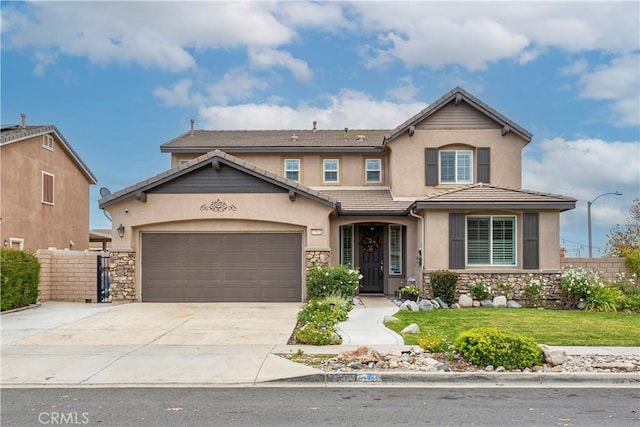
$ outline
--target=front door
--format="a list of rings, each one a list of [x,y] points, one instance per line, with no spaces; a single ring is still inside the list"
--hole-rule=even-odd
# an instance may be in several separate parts
[[[383,227],[379,226],[360,226],[359,233],[360,272],[362,276],[360,291],[362,293],[384,293],[384,258]]]

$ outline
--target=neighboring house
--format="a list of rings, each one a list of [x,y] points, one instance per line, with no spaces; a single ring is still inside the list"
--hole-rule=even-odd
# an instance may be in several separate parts
[[[26,117],[23,113],[21,125],[2,127],[0,134],[0,240],[4,247],[32,251],[53,247],[64,249],[84,250],[89,248],[89,187],[97,182],[96,178],[57,128],[53,125],[33,126],[26,126]]]
[[[111,245],[111,229],[91,229],[89,233],[90,250],[95,251],[101,251],[103,252],[108,251]]]
[[[530,272],[553,279],[560,269],[559,214],[575,207],[575,199],[521,189],[521,151],[532,138],[529,132],[458,87],[393,130],[318,130],[314,124],[311,130],[256,131],[207,131],[192,129],[161,146],[161,151],[171,154],[172,169],[101,199],[99,204],[113,217],[112,268],[112,294],[114,298],[142,301],[302,301],[306,296],[305,269],[315,264],[347,264],[359,268],[362,274],[360,293],[393,294],[404,282],[424,283],[433,270],[452,270],[460,273],[462,282],[503,280],[520,286]]]

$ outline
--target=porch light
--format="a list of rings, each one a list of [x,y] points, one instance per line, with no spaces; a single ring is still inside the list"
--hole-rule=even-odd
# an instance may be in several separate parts
[[[118,235],[121,239],[124,237],[125,233],[125,227],[121,223],[117,229]]]

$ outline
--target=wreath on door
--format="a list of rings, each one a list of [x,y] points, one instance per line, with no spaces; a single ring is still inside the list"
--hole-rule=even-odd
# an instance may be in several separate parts
[[[361,241],[361,247],[363,252],[371,253],[375,252],[380,248],[382,244],[379,236],[375,233],[371,232],[367,232]]]

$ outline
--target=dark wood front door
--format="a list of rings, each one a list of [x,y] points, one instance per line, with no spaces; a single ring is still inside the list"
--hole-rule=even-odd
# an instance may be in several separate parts
[[[361,226],[359,229],[359,240],[360,272],[362,276],[360,291],[362,293],[384,293],[384,256],[383,227],[379,226]]]

